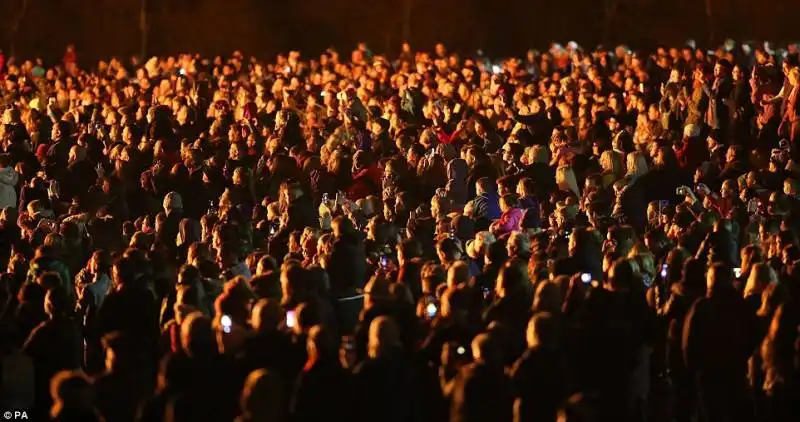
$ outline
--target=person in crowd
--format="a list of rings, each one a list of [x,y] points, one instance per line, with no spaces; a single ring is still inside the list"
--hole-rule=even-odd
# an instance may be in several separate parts
[[[534,315],[529,322],[526,333],[528,348],[515,364],[510,375],[515,398],[514,413],[514,421],[555,421],[557,412],[571,392],[570,378],[566,356],[564,353],[558,320],[551,314],[545,311]]]
[[[95,407],[105,421],[131,421],[137,418],[140,405],[155,386],[150,384],[148,379],[140,376],[142,370],[148,370],[142,367],[142,356],[131,343],[132,339],[119,332],[112,332],[103,337],[103,344],[106,354],[105,371],[93,377],[94,401]]]
[[[49,420],[54,421],[67,421],[80,420],[89,422],[96,421],[100,422],[104,420],[93,406],[92,401],[93,388],[92,381],[86,374],[78,370],[63,370],[53,376],[50,390],[52,394],[53,404],[49,413]]]
[[[396,322],[390,317],[382,316],[373,320],[369,327],[368,357],[354,368],[353,377],[354,397],[361,397],[360,405],[355,408],[353,418],[358,421],[372,420],[378,414],[392,421],[414,421],[419,419],[419,392],[412,365],[403,354],[400,342],[400,332]]]
[[[79,370],[83,362],[83,349],[81,332],[79,323],[70,318],[70,302],[63,287],[57,286],[48,291],[45,297],[44,308],[49,318],[33,330],[23,346],[23,352],[32,359],[34,365],[36,377],[36,409],[46,409],[51,406],[50,397],[50,380],[61,370]]]
[[[478,421],[490,419],[500,421],[512,421],[512,404],[513,400],[511,382],[503,370],[502,357],[497,340],[488,333],[483,333],[476,336],[471,345],[474,362],[461,368],[453,380],[443,381],[443,388],[445,396],[449,398],[451,403],[450,421]],[[457,349],[454,353],[458,354],[461,349]]]
[[[290,415],[293,421],[314,421],[323,419],[336,420],[347,420],[348,407],[349,377],[345,369],[341,368],[338,351],[335,346],[335,342],[327,328],[317,324],[309,332],[307,341],[308,355],[308,361],[297,379],[293,392],[290,407]],[[330,386],[337,386],[335,391],[331,391]]]
[[[721,263],[715,263],[708,270],[706,282],[707,290],[705,297],[696,301],[686,316],[683,334],[683,347],[687,368],[695,377],[700,400],[699,405],[701,414],[713,421],[722,418],[737,419],[754,411],[751,397],[747,393],[747,361],[754,347],[755,316],[747,307],[746,301],[733,290],[731,267]]]

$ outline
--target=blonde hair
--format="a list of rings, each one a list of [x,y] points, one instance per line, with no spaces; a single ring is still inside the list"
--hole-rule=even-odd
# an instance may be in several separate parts
[[[605,150],[601,155],[599,162],[604,171],[610,172],[617,177],[621,177],[623,173],[623,154],[617,151],[609,150]]]
[[[627,257],[637,263],[639,268],[640,272],[645,273],[653,277],[655,276],[655,258],[651,251],[641,242],[637,242],[632,247]]]
[[[645,156],[640,152],[636,151],[628,154],[626,159],[627,175],[635,177],[639,177],[645,174],[649,171],[648,165]]]
[[[507,243],[507,249],[510,256],[517,256],[530,253],[530,239],[527,234],[522,233],[518,231],[513,231],[509,236]]]
[[[556,173],[556,182],[560,190],[570,191],[580,198],[580,193],[577,182],[575,174],[571,166],[564,165],[558,167]]]

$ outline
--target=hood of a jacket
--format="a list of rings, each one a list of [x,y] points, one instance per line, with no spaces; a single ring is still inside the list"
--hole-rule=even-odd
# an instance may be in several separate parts
[[[468,172],[468,166],[465,160],[460,158],[457,158],[450,161],[447,166],[447,176],[449,181],[465,182]]]

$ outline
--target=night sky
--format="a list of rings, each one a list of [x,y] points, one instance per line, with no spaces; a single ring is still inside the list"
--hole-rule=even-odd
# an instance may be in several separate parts
[[[314,54],[331,45],[350,49],[360,40],[367,41],[373,50],[395,52],[404,37],[404,6],[410,5],[408,25],[411,42],[418,48],[430,48],[437,41],[443,41],[452,49],[468,53],[480,48],[492,55],[522,54],[529,47],[543,48],[548,42],[575,40],[584,45],[625,43],[635,47],[650,47],[659,43],[678,45],[690,37],[704,42],[711,34],[704,1],[689,0],[430,0],[150,0],[147,53],[160,54],[190,51],[208,54],[223,54],[237,48],[248,54],[271,55],[291,48]],[[48,60],[59,59],[66,44],[75,43],[81,61],[91,61],[112,55],[125,56],[140,52],[139,14],[142,0],[2,0],[0,4],[0,45],[7,53],[13,43],[17,52],[26,57],[41,56]],[[714,7],[713,26],[716,38],[767,39],[783,42],[800,40],[796,27],[800,19],[800,8],[795,0],[761,0],[757,10],[752,0],[711,0]],[[20,24],[14,41],[13,21],[20,16]],[[26,13],[19,15],[23,3],[27,3]]]

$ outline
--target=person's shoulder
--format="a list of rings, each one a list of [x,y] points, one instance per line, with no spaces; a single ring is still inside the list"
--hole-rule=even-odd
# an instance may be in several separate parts
[[[29,334],[28,341],[32,341],[30,340],[42,336],[47,335],[51,332],[54,327],[52,320],[48,319],[43,321],[36,326]]]
[[[371,370],[374,365],[373,360],[368,358],[356,364],[352,371],[353,375],[358,377],[360,376],[362,377],[371,371]]]
[[[711,299],[704,297],[699,297],[693,301],[689,304],[689,308],[695,315],[699,313],[705,312],[706,309],[713,305]]]

